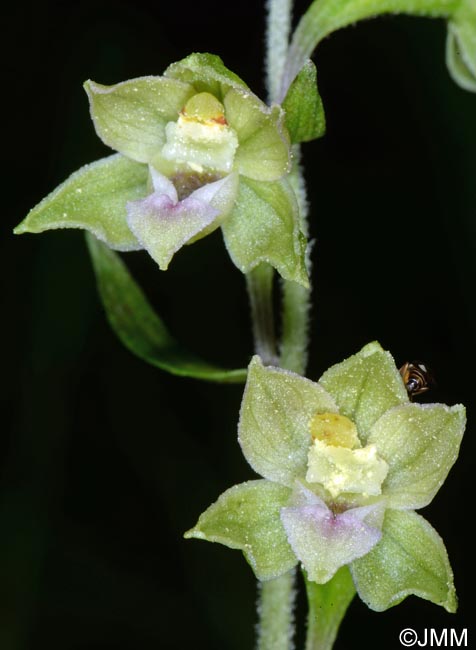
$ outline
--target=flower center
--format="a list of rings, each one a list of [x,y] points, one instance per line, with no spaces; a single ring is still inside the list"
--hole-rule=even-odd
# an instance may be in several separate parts
[[[310,431],[313,441],[308,454],[308,465],[306,480],[310,483],[319,483],[330,493],[333,499],[343,492],[360,493],[365,496],[381,494],[381,486],[388,472],[388,464],[378,456],[376,445],[370,445],[362,448],[355,424],[347,417],[333,413],[315,414],[310,423]]]
[[[238,146],[238,139],[234,130],[228,126],[225,116],[224,107],[218,99],[209,93],[203,92],[192,96],[182,110],[177,121],[168,123],[165,130],[166,136],[166,142],[162,149],[161,154],[163,158],[180,165],[184,165],[193,171],[201,173],[207,171],[226,173],[231,172],[235,153]]]

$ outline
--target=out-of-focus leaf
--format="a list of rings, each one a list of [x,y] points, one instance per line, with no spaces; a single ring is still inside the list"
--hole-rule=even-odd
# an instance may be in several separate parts
[[[246,377],[246,369],[228,370],[212,365],[183,349],[171,335],[161,319],[152,308],[141,289],[135,282],[119,256],[103,244],[88,234],[87,241],[96,275],[99,292],[110,324],[122,342],[130,351],[151,364],[173,374],[222,383],[234,383],[243,382]]]

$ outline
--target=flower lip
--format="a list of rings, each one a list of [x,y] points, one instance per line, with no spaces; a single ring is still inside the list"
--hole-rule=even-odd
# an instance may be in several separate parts
[[[320,583],[326,583],[342,565],[347,564],[369,552],[381,538],[381,531],[385,506],[382,501],[370,505],[344,510],[339,513],[332,511],[325,502],[301,484],[298,484],[292,498],[291,504],[281,509],[281,519],[291,546],[297,557],[303,564],[311,580]]]
[[[127,203],[127,220],[129,227],[139,241],[163,270],[167,268],[174,254],[185,244],[219,226],[235,196],[236,188],[236,177],[232,174],[221,179],[198,188],[182,200],[179,200],[177,190],[168,178],[151,168],[151,177],[154,191],[144,199]]]
[[[329,493],[333,499],[342,493],[351,492],[360,493],[365,496],[370,495],[376,496],[381,494],[381,486],[388,472],[388,464],[378,456],[376,445],[368,445],[362,448],[358,435],[356,425],[347,417],[333,412],[315,414],[310,423],[310,429],[313,441],[308,453],[308,465],[306,479],[309,483],[320,483]]]

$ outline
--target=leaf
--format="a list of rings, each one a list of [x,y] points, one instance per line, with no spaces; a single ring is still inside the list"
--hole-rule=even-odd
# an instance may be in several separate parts
[[[173,374],[211,381],[226,383],[239,383],[246,379],[246,370],[226,370],[208,363],[182,349],[169,333],[163,322],[151,307],[139,286],[134,281],[119,256],[89,235],[87,241],[97,279],[98,288],[109,322],[123,344],[136,355],[151,364]]]
[[[142,198],[147,194],[148,168],[143,165],[116,154],[84,166],[79,169],[29,212],[26,218],[14,229],[15,234],[38,233],[53,229],[66,228],[78,228],[87,230],[116,250],[136,250],[142,247],[129,229],[126,220],[126,202]]]
[[[168,122],[177,120],[180,112],[186,102],[194,93],[194,87],[176,80],[150,76],[133,79],[110,86],[106,86],[87,80],[84,85],[90,104],[90,110],[96,131],[105,144],[134,160],[150,164],[165,142],[165,127]]]
[[[339,413],[350,418],[357,426],[361,443],[365,446],[372,425],[389,409],[410,402],[401,377],[390,354],[382,349],[378,343],[372,343],[367,345],[359,352],[340,363],[333,366],[324,373],[319,381],[335,400],[339,408]]]
[[[294,79],[311,55],[321,40],[333,32],[361,20],[389,13],[401,13],[432,17],[444,17],[451,16],[459,6],[461,0],[314,0],[301,19],[292,38],[283,76],[281,97],[285,97],[287,91]]]
[[[316,69],[312,61],[308,60],[292,83],[283,102],[282,106],[286,114],[286,124],[293,144],[303,142],[307,142],[323,136],[326,128],[324,108],[318,90]]]
[[[306,649],[332,650],[340,624],[356,592],[348,567],[342,567],[328,583],[322,585],[309,581],[305,573],[304,574],[307,595],[309,606],[308,620],[307,643]]]
[[[457,457],[466,421],[464,407],[460,405],[449,407],[443,404],[406,404],[387,411],[372,427],[367,442],[377,446],[379,456],[388,462],[389,471],[386,479],[382,486],[382,491],[388,499],[389,508],[421,508],[429,504],[447,476]]]
[[[287,181],[283,179],[275,182],[261,182],[241,177],[237,199],[235,207],[222,226],[226,246],[235,265],[244,273],[248,273],[262,262],[267,262],[277,270],[284,279],[295,281],[308,288],[309,284],[305,264],[305,239],[300,229],[298,207],[294,193]]]
[[[263,366],[259,357],[253,357],[248,370],[248,377],[243,398],[239,424],[239,441],[246,459],[256,472],[269,479],[290,487],[294,486],[296,478],[305,476],[307,467],[307,456],[312,441],[310,427],[310,421],[313,415],[320,412],[334,412],[338,409],[329,394],[319,385],[294,373],[277,368]]]
[[[288,501],[290,494],[289,489],[266,480],[255,480],[236,485],[225,492],[200,517],[196,526],[185,534],[185,538],[196,538],[223,544],[231,548],[242,550],[259,580],[268,580],[279,576],[288,571],[296,565],[297,559],[288,543],[280,518],[280,510]]]
[[[374,611],[383,611],[399,603],[410,594],[423,598],[442,606],[450,613],[456,612],[457,603],[453,580],[453,575],[444,544],[439,535],[424,518],[412,511],[389,510],[385,516],[382,539],[366,556],[353,562],[350,567],[359,596]]]
[[[447,56],[447,65],[454,79],[460,86],[469,91],[476,92],[476,3],[472,0],[462,0],[458,9],[453,15],[451,20],[448,25]]]

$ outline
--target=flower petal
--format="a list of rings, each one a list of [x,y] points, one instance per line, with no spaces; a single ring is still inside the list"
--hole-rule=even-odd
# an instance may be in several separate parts
[[[340,363],[333,366],[324,373],[319,381],[334,398],[339,408],[339,412],[354,421],[358,429],[360,440],[364,446],[367,442],[370,428],[380,416],[392,407],[408,403],[409,399],[403,381],[391,355],[382,349],[378,343],[374,342],[367,345],[359,352]]]
[[[154,192],[160,195],[162,194],[167,195],[174,204],[178,202],[178,197],[176,189],[172,182],[164,175],[160,173],[151,166],[149,166],[149,169]]]
[[[97,133],[104,143],[122,154],[139,162],[151,163],[165,141],[165,127],[168,122],[177,120],[180,111],[186,102],[195,92],[192,86],[177,80],[151,76],[133,79],[110,86],[101,85],[89,80],[84,86],[89,98],[91,115]]]
[[[400,511],[387,509],[382,531],[382,539],[366,556],[353,562],[350,567],[360,598],[374,611],[383,611],[399,603],[411,593],[441,606],[450,612],[455,612],[457,604],[452,571],[443,542],[438,534],[423,517],[412,511]]]
[[[201,187],[181,202],[177,202],[175,188],[170,188],[171,183],[156,171],[152,175],[154,186],[160,188],[141,201],[130,202],[127,206],[127,221],[131,230],[143,246],[163,270],[167,268],[173,256],[182,246],[207,229],[208,232],[219,226],[233,202],[236,191],[236,175],[231,175],[213,183]]]
[[[379,455],[389,464],[389,472],[381,489],[388,499],[390,507],[416,509],[426,506],[432,499],[444,481],[457,457],[466,421],[464,407],[460,405],[449,407],[443,404],[408,404],[388,410],[372,427],[367,441],[376,445]]]
[[[306,473],[308,451],[312,441],[310,429],[310,423],[312,416],[319,412],[336,412],[336,406],[329,394],[319,385],[294,373],[273,367],[264,367],[259,357],[255,356],[250,363],[247,382],[242,403],[239,425],[239,441],[246,459],[256,472],[269,479],[288,486],[294,486],[296,477],[304,477]]]
[[[255,480],[234,486],[221,495],[200,517],[196,526],[185,534],[185,538],[195,538],[223,544],[231,548],[242,550],[259,580],[268,580],[283,574],[295,566],[297,560],[288,543],[280,518],[280,510],[288,501],[290,494],[289,489],[266,480]]]
[[[285,113],[278,105],[269,108],[257,97],[248,91],[237,89],[231,89],[224,98],[225,115],[228,123],[237,132],[239,143],[234,163],[240,173],[252,179],[262,181],[272,181],[277,180],[290,171],[291,161],[291,156],[289,135],[284,124]]]
[[[294,499],[294,505],[282,508],[281,517],[290,545],[308,573],[309,580],[322,584],[330,580],[339,568],[368,553],[381,538],[380,526],[383,518],[384,502],[378,502],[371,505],[350,509],[336,516],[319,497],[300,485]]]

